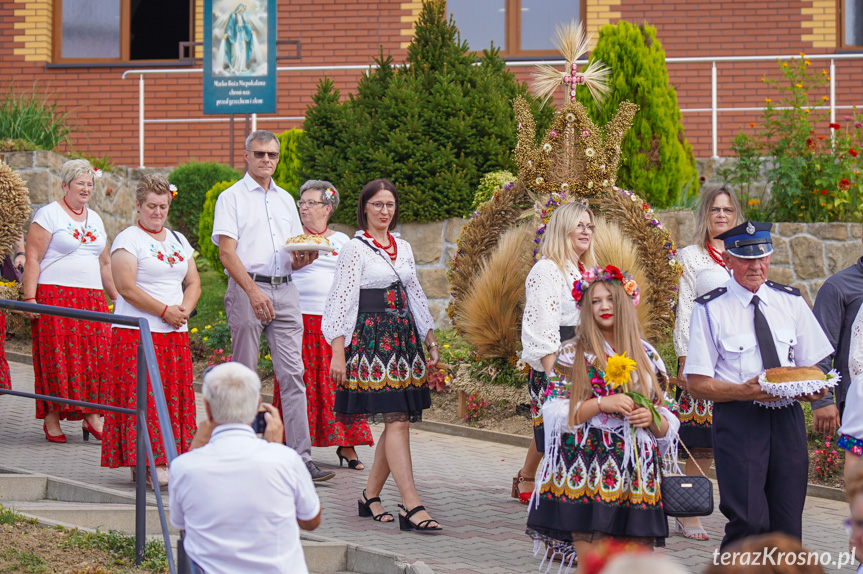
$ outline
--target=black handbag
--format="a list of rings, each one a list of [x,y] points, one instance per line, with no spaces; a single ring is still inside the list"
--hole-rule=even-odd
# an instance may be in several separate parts
[[[178,242],[182,245],[182,243],[180,239],[178,234],[173,230],[170,230],[171,232],[175,237]],[[197,315],[197,308],[195,307],[189,315],[189,319]],[[182,291],[185,292],[186,288],[185,283],[185,281],[182,286]]]
[[[701,472],[701,476],[681,476],[675,475],[662,477],[661,488],[661,498],[665,514],[669,516],[680,517],[708,516],[712,514],[714,509],[713,494],[713,484],[706,476],[686,446],[680,442]]]

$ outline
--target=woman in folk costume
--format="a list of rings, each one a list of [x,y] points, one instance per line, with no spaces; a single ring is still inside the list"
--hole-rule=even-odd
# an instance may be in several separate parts
[[[521,331],[522,350],[521,359],[530,366],[529,385],[530,404],[534,430],[534,438],[526,456],[524,465],[513,479],[512,496],[527,505],[533,486],[534,476],[544,450],[544,438],[540,409],[544,400],[548,376],[552,371],[562,342],[574,337],[579,315],[572,293],[575,282],[581,279],[586,265],[593,266],[592,239],[594,226],[593,213],[585,203],[573,202],[564,205],[554,211],[544,232],[538,250],[539,259],[529,273],[525,283],[526,298]]]
[[[849,371],[851,382],[847,392],[845,406],[840,427],[837,431],[839,435],[836,441],[836,445],[845,450],[845,458],[844,475],[846,483],[850,481],[855,469],[863,456],[863,306],[858,311],[853,324],[849,347]]]
[[[660,491],[662,453],[675,451],[679,422],[667,407],[663,388],[667,381],[665,367],[657,351],[644,340],[635,308],[640,300],[640,289],[629,274],[611,265],[604,268],[589,269],[575,286],[573,294],[581,311],[577,340],[562,349],[543,409],[546,440],[546,456],[533,497],[527,527],[536,540],[571,538],[579,555],[586,555],[597,542],[607,537],[630,540],[649,545],[663,545],[668,532]],[[566,398],[566,387],[570,387],[571,399]]]
[[[708,273],[717,277],[721,276],[725,279],[715,286],[719,286],[731,276],[720,254],[725,250],[724,241],[713,238],[743,222],[743,217],[739,202],[734,192],[725,187],[717,187],[703,193],[696,211],[696,243],[679,250],[678,259],[682,267],[682,275],[679,282],[679,294],[676,319],[673,332],[673,340],[678,360],[678,377],[681,377],[688,350],[690,320],[696,297],[709,291],[698,291],[697,282],[702,275]],[[687,475],[699,475],[698,467],[708,468],[712,465],[713,453],[712,424],[712,401],[694,398],[681,387],[677,394],[676,411],[681,422],[680,439],[693,454],[696,460],[687,460],[685,471]],[[705,541],[709,538],[698,517],[689,517],[676,520],[677,529],[687,538]]]

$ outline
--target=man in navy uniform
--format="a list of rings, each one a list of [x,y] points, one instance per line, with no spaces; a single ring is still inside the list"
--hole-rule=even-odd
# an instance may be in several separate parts
[[[716,237],[725,241],[726,251],[721,255],[733,276],[725,285],[697,298],[691,321],[688,354],[684,371],[692,397],[713,400],[713,440],[721,510],[728,520],[722,546],[751,535],[780,531],[800,539],[808,473],[808,456],[805,425],[800,401],[812,402],[824,396],[827,391],[781,400],[759,388],[758,377],[765,369],[783,366],[814,366],[834,350],[797,289],[766,280],[773,249],[770,231],[772,224],[748,221]]]

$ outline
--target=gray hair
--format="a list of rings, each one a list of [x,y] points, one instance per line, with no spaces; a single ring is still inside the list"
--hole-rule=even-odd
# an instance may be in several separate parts
[[[261,383],[256,373],[247,367],[239,363],[229,362],[217,366],[208,371],[204,379],[202,393],[209,406],[215,424],[251,424],[256,415],[259,403]]]
[[[88,160],[84,159],[76,159],[74,160],[70,160],[64,163],[61,169],[61,180],[66,186],[70,185],[73,180],[80,176],[90,176],[91,179],[95,177],[94,168]]]
[[[273,133],[266,130],[258,130],[251,133],[245,140],[245,149],[249,151],[250,145],[254,142],[258,142],[262,144],[266,144],[272,141],[279,143],[278,138]]]
[[[339,193],[331,182],[323,180],[308,180],[299,188],[299,196],[301,199],[304,192],[309,191],[321,191],[321,201],[326,205],[332,206],[332,211],[335,211],[339,204],[340,200]],[[330,188],[333,192],[330,197],[326,192]]]
[[[710,232],[710,211],[717,197],[721,194],[727,195],[735,211],[734,218],[734,223],[729,227],[734,227],[743,223],[743,214],[740,204],[736,195],[730,188],[724,186],[720,186],[711,189],[702,194],[696,212],[696,228],[695,237],[697,242],[702,245],[706,245],[712,238]]]

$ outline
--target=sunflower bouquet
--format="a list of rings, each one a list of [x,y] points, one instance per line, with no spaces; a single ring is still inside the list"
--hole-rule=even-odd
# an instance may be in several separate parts
[[[630,390],[630,385],[633,381],[631,373],[636,371],[637,365],[635,361],[627,357],[625,352],[620,355],[616,354],[610,357],[607,362],[604,379],[609,387],[613,390],[621,392],[632,399],[637,406],[647,408],[651,413],[653,422],[657,427],[661,427],[661,417],[653,403],[642,393]],[[637,447],[635,453],[639,484],[642,485],[641,468]],[[636,432],[636,427],[630,427],[631,432],[634,440]]]

